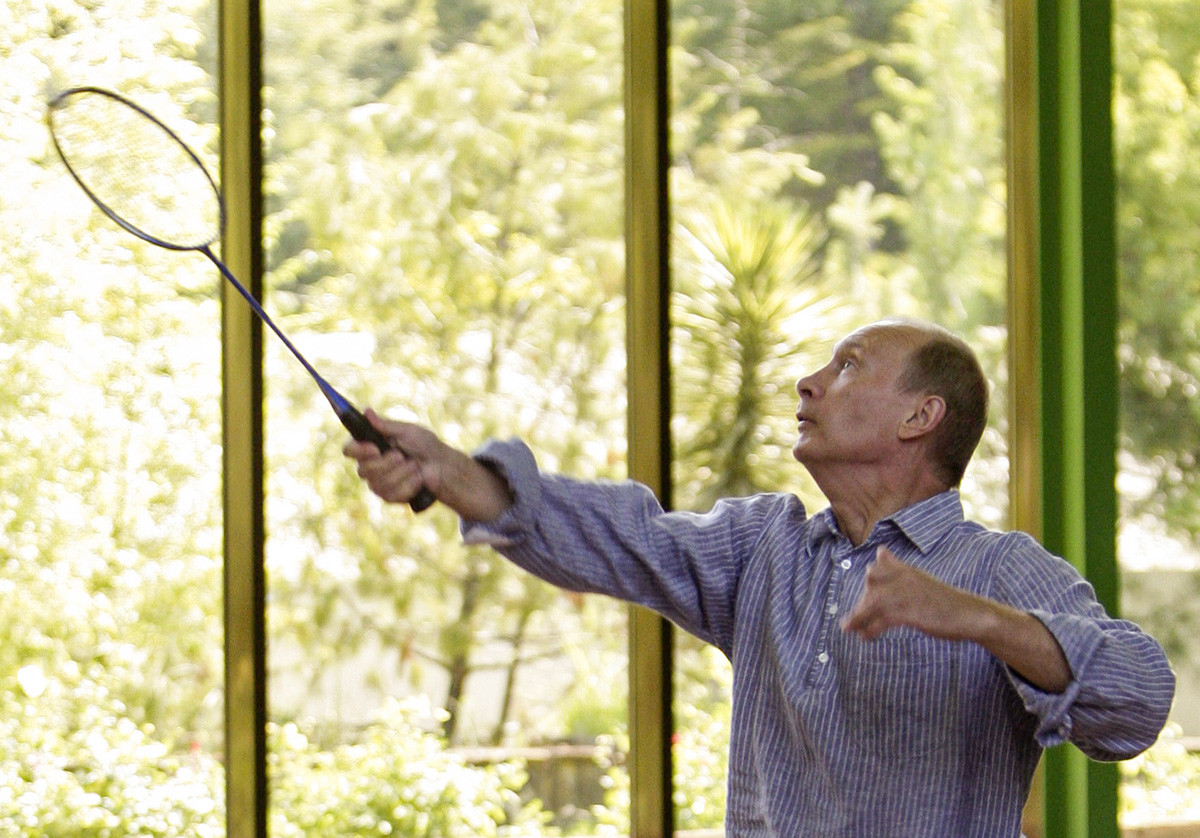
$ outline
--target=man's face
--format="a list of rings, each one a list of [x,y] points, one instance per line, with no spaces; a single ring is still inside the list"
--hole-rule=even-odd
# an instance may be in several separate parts
[[[875,324],[854,332],[838,344],[829,364],[797,381],[796,389],[800,397],[797,413],[798,435],[793,448],[793,456],[808,468],[836,465],[869,465],[882,463],[899,445],[899,427],[914,406],[913,395],[900,393],[898,384],[910,352],[921,343],[922,334],[912,327],[896,324]]]

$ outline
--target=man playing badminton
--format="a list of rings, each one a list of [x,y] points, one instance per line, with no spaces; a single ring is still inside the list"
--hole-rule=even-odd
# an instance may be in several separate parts
[[[1131,758],[1155,742],[1171,706],[1175,681],[1162,648],[1134,624],[1109,618],[1077,571],[1023,533],[990,531],[965,519],[956,488],[984,429],[988,389],[977,360],[965,342],[933,325],[891,319],[859,329],[838,344],[828,365],[799,380],[798,433],[793,452],[829,500],[829,508],[810,516],[797,498],[783,493],[724,500],[707,513],[663,512],[650,490],[636,483],[585,482],[540,473],[529,449],[518,441],[490,442],[472,456],[448,446],[426,428],[367,415],[382,434],[409,454],[382,453],[371,443],[349,442],[344,449],[370,488],[388,502],[408,502],[423,486],[460,515],[466,541],[487,544],[532,573],[569,590],[603,593],[648,607],[722,650],[732,661],[734,676],[726,826],[730,838],[829,836],[994,838],[1019,835],[1022,810],[1041,749],[1067,740],[1096,760]]]

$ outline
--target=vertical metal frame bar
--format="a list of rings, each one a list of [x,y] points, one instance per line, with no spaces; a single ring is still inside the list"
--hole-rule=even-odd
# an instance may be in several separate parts
[[[1079,555],[1080,565],[1108,612],[1115,615],[1119,612],[1119,576],[1116,539],[1119,514],[1116,489],[1119,410],[1117,249],[1116,244],[1116,183],[1113,114],[1113,17],[1111,0],[1078,4],[1080,112],[1080,189],[1081,223],[1078,283],[1081,385],[1082,467],[1080,499],[1073,511],[1080,517],[1084,548]],[[1086,761],[1087,824],[1090,838],[1116,838],[1119,788],[1118,765]]]
[[[1010,466],[1009,491],[1010,527],[1040,536],[1042,532],[1041,482],[1041,386],[1038,285],[1039,267],[1039,210],[1038,97],[1036,0],[1007,0],[1005,21],[1006,61],[1005,109],[1006,113],[1007,233],[1008,290],[1006,295],[1008,336],[1007,353],[1010,387],[1008,405]],[[1023,832],[1031,838],[1044,837],[1044,770],[1038,769],[1023,816]]]
[[[238,294],[222,282],[222,412],[223,422],[224,530],[225,728],[227,835],[231,838],[261,838],[267,834],[265,612],[262,327]],[[222,255],[229,268],[257,295],[261,295],[264,263],[262,254],[261,35],[258,0],[219,0],[219,76],[221,139],[221,183],[227,206],[227,224],[222,241]]]
[[[1049,549],[1066,557],[1088,577],[1109,613],[1116,613],[1118,576],[1116,562],[1117,305],[1112,98],[1112,9],[1108,0],[1084,5],[1082,0],[1009,0],[1010,359],[1013,383],[1013,525],[1038,534]],[[1116,836],[1118,775],[1115,766],[1091,762],[1066,745],[1047,752],[1040,782],[1043,822],[1036,825],[1047,838]]]
[[[667,60],[669,11],[667,0],[625,0],[625,57],[626,155],[625,170],[627,375],[629,476],[651,486],[665,507],[671,506],[670,441],[669,311],[668,96]],[[673,833],[671,749],[672,629],[669,623],[651,612],[633,606],[629,619],[629,698],[631,809],[632,838],[659,838]]]
[[[1009,379],[1010,467],[1010,526],[1040,536],[1042,530],[1041,511],[1041,401],[1037,394],[1041,392],[1038,286],[1040,253],[1038,224],[1040,213],[1038,134],[1038,98],[1036,0],[1009,0],[1006,11],[1006,124],[1008,216],[1007,220],[1008,280],[1007,306]]]

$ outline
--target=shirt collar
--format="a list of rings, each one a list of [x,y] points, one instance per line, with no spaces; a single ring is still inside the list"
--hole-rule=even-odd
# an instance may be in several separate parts
[[[958,489],[950,489],[903,509],[878,524],[873,536],[880,532],[879,528],[889,522],[901,531],[918,549],[923,554],[928,553],[941,539],[950,530],[965,519]]]
[[[950,489],[909,506],[878,522],[866,542],[888,542],[897,532],[907,539],[923,554],[928,553],[946,533],[964,519],[960,495],[956,489]],[[841,536],[831,508],[827,508],[811,518],[808,536],[810,548],[814,548],[827,538]]]

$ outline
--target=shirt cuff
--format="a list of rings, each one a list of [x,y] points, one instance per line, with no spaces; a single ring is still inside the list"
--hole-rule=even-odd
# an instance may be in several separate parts
[[[1072,674],[1071,681],[1062,693],[1052,693],[1041,690],[1009,668],[1008,675],[1028,711],[1038,717],[1039,723],[1035,734],[1038,742],[1044,749],[1069,741],[1072,731],[1071,710],[1083,686],[1088,664],[1103,641],[1103,633],[1093,623],[1072,614],[1052,614],[1034,609],[1030,613],[1042,622],[1052,634],[1064,653]]]
[[[493,470],[507,482],[514,498],[513,504],[495,520],[486,523],[467,519],[460,520],[460,533],[466,545],[485,545],[498,548],[517,543],[533,516],[532,511],[540,500],[541,490],[538,467],[532,451],[520,440],[513,439],[505,441],[490,440],[471,455],[478,461]]]

